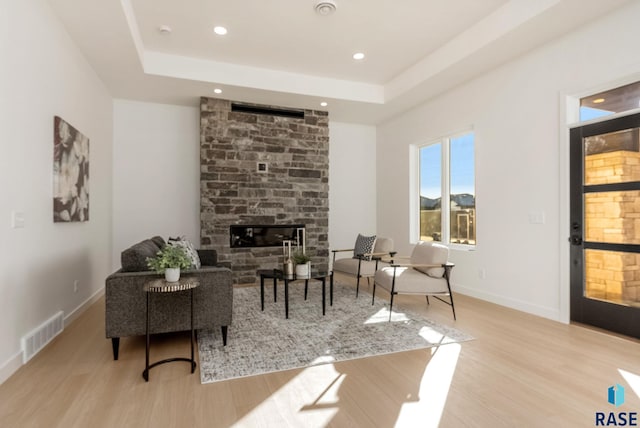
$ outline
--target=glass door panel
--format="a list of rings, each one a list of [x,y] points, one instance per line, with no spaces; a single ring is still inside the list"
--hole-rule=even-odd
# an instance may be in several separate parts
[[[595,250],[587,249],[585,253],[585,298],[597,299],[617,304],[640,307],[640,253]]]
[[[617,191],[586,193],[584,197],[584,208],[585,240],[590,242],[632,244],[640,244],[640,189],[631,191]]]
[[[584,138],[584,185],[592,185],[640,181],[640,140],[638,127]]]

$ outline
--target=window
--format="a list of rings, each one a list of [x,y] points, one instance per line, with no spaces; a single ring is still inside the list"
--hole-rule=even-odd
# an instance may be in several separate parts
[[[580,99],[580,121],[585,121],[640,108],[640,82],[636,82],[630,84],[591,95]]]
[[[449,243],[468,245],[476,245],[475,173],[474,138],[473,131],[442,139],[419,148],[420,200],[419,204],[420,214],[420,240],[427,241],[439,241]]]

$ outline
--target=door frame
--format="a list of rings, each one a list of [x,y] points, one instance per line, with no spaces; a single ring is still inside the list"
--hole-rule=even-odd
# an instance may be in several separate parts
[[[640,108],[588,121],[580,122],[579,115],[580,98],[640,80],[640,75],[635,74],[621,79],[617,79],[579,92],[560,92],[560,100],[559,143],[558,147],[559,153],[559,219],[558,242],[560,261],[558,280],[559,286],[559,298],[558,321],[567,324],[571,323],[570,316],[571,295],[570,278],[571,248],[568,240],[570,235],[570,130],[584,125],[610,120],[619,117],[640,113]]]

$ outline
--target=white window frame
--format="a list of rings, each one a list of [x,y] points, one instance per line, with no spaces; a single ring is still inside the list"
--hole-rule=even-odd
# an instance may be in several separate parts
[[[436,139],[424,144],[419,144],[414,146],[414,154],[413,170],[416,171],[414,180],[415,186],[412,190],[412,199],[414,202],[411,207],[412,215],[415,219],[412,223],[414,226],[411,231],[412,236],[411,242],[421,242],[420,217],[420,180],[421,176],[420,151],[423,148],[441,143],[441,241],[436,241],[453,249],[466,250],[474,250],[477,245],[477,203],[476,206],[476,216],[475,220],[476,234],[475,244],[463,244],[450,242],[451,228],[450,215],[450,144],[452,140],[464,135],[473,134],[474,138],[474,199],[476,195],[476,154],[475,133],[474,129],[470,128],[465,130]]]

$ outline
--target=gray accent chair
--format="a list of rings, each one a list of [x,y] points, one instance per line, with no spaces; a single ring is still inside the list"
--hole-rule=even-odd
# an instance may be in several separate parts
[[[142,289],[148,281],[164,276],[146,269],[146,257],[153,257],[164,243],[162,237],[155,237],[134,245],[122,253],[122,268],[105,279],[105,323],[106,337],[112,339],[112,344],[114,360],[118,360],[120,337],[146,335],[146,292]],[[226,345],[228,327],[232,320],[233,290],[231,269],[216,266],[217,254],[215,250],[197,250],[203,266],[199,269],[182,271],[181,276],[189,276],[197,278],[200,284],[193,292],[194,304],[194,329],[211,329],[221,327],[223,344]],[[150,302],[150,333],[155,334],[190,330],[189,293],[154,293]]]
[[[372,253],[362,254],[354,254],[350,257],[336,258],[337,254],[343,252],[354,252],[354,248],[348,249],[332,250],[333,255],[331,279],[333,286],[333,274],[337,272],[348,275],[357,277],[356,292],[356,297],[358,297],[359,291],[360,278],[366,277],[368,283],[370,278],[374,276],[383,257],[392,257],[396,254],[394,251],[394,243],[392,239],[379,237],[376,239]]]
[[[389,321],[391,318],[391,314],[395,294],[403,294],[426,295],[427,305],[431,296],[451,306],[454,320],[456,319],[456,315],[450,283],[450,275],[454,264],[448,261],[449,249],[444,245],[433,242],[419,242],[414,248],[409,259],[403,262],[403,257],[397,257],[390,264],[380,268],[375,274],[373,290],[372,303],[374,303],[376,287],[382,287],[390,293]],[[447,296],[448,300],[442,299]]]

